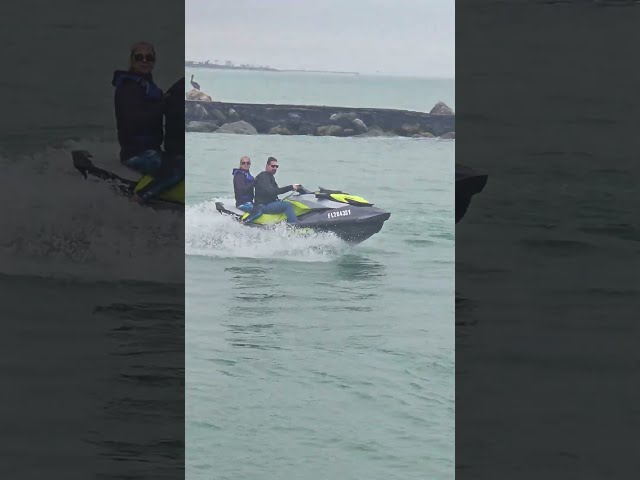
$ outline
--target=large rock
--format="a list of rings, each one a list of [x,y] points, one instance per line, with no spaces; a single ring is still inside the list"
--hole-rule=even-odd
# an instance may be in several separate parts
[[[287,127],[288,127],[295,130],[299,127],[302,121],[302,117],[298,114],[289,112],[287,116]]]
[[[301,124],[297,131],[298,136],[299,135],[309,135],[313,136],[318,135],[318,128],[311,124]]]
[[[199,101],[212,102],[212,98],[208,95],[200,90],[193,89],[188,92],[187,92],[185,96],[186,100]]]
[[[249,123],[245,121],[237,121],[239,122],[226,123],[219,128],[216,132],[217,133],[241,134],[248,135],[254,135],[258,133],[254,126]]]
[[[397,136],[395,133],[391,132],[386,132],[381,128],[378,126],[374,126],[370,128],[369,128],[367,133],[363,134],[361,134],[361,136],[366,137],[388,137]]]
[[[237,122],[241,120],[241,119],[238,113],[232,108],[228,110],[227,117],[227,121],[230,122]]]
[[[278,126],[271,128],[268,133],[270,134],[283,135],[290,135],[292,134],[290,130],[286,127],[279,125]]]
[[[329,125],[327,126],[322,126],[318,127],[317,132],[317,136],[342,136],[343,132],[343,128],[338,125]]]
[[[413,135],[413,137],[418,138],[433,138],[435,137],[432,133],[424,131],[417,134]]]
[[[454,111],[443,102],[437,102],[435,106],[433,107],[429,113],[433,115],[454,115]]]
[[[208,113],[205,108],[201,105],[200,104],[196,104],[194,108],[194,113],[193,115],[196,121],[205,121],[208,117]]]
[[[412,136],[418,134],[420,131],[420,125],[418,124],[414,124],[404,123],[400,128],[398,132],[398,134],[402,135],[403,136]]]
[[[331,115],[330,120],[331,124],[340,126],[344,128],[354,128],[353,122],[357,119],[357,114],[354,112],[350,112],[348,113],[335,113]]]
[[[359,134],[367,133],[368,129],[366,125],[361,119],[357,118],[352,122],[352,123],[354,130]]]
[[[438,138],[445,139],[455,139],[455,132],[447,132],[445,133]]]
[[[227,123],[227,119],[223,112],[222,112],[218,109],[214,109],[211,111],[211,115],[219,125],[221,125],[225,123]]]
[[[185,127],[185,131],[189,132],[208,133],[218,130],[218,126],[210,122],[196,121],[189,121]]]

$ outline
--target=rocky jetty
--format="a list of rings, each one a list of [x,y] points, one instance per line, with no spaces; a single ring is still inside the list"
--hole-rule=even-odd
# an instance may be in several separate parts
[[[335,136],[337,137],[360,136],[386,136],[455,138],[455,113],[445,104],[439,101],[429,113],[401,110],[369,108],[355,108],[320,106],[280,105],[228,103],[205,100],[190,100],[188,93],[185,105],[185,131],[249,134]]]

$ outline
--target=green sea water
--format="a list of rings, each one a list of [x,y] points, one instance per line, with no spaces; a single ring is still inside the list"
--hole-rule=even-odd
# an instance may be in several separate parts
[[[441,479],[454,477],[454,140],[385,138],[345,138],[187,133],[187,201],[185,227],[186,309],[186,403],[187,479]],[[359,195],[392,213],[381,232],[354,248],[330,235],[292,236],[285,230],[265,231],[247,228],[216,212],[214,201],[233,202],[232,171],[243,154],[252,157],[254,175],[263,169],[267,156],[276,156],[281,166],[276,178],[280,184],[301,183],[310,189],[321,185]],[[402,90],[402,79],[387,88]],[[409,102],[410,91],[395,94]]]

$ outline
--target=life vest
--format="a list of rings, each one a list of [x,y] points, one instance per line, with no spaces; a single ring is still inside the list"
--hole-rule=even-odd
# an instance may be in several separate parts
[[[237,204],[242,204],[248,202],[253,202],[254,198],[252,192],[248,192],[243,194],[239,194],[238,192],[234,192]],[[234,179],[237,174],[241,174],[245,176],[247,182],[251,182],[255,179],[249,172],[238,168],[234,168],[232,172],[232,177],[233,175]]]
[[[135,82],[142,86],[145,90],[145,99],[155,99],[153,100],[161,99],[163,95],[163,91],[155,84],[151,78],[147,78],[132,72],[117,71],[114,77],[113,85],[115,86],[116,90],[121,87],[125,80],[130,80]]]

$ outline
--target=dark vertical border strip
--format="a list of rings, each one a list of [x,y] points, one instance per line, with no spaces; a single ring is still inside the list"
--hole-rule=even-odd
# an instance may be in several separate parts
[[[78,0],[51,2],[29,0],[4,6],[0,21],[0,34],[4,73],[0,88],[3,113],[0,123],[0,160],[4,182],[0,196],[5,209],[0,225],[0,300],[3,331],[0,337],[0,367],[3,389],[0,422],[0,475],[4,478],[184,478],[184,211],[156,211],[131,203],[108,183],[91,177],[85,180],[72,164],[72,149],[90,150],[95,160],[122,174],[115,131],[113,70],[127,67],[130,46],[137,41],[152,41],[159,55],[154,77],[163,91],[184,75],[184,2],[137,1],[85,2]],[[182,125],[174,148],[184,150]]]
[[[474,196],[456,232],[456,478],[468,478],[606,478],[623,477],[637,465],[637,405],[639,257],[638,204],[638,152],[639,76],[636,64],[640,10],[636,2],[460,1],[456,4],[457,130],[457,161],[489,176],[483,191]]]

